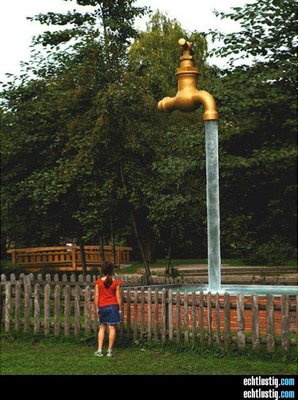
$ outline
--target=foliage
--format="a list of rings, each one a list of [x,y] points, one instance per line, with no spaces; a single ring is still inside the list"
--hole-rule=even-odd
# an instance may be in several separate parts
[[[72,26],[71,31],[47,32],[35,39],[35,43],[52,48],[47,58],[43,59],[44,53],[34,52],[32,60],[19,79],[15,78],[4,87],[3,95],[4,101],[2,162],[4,175],[3,200],[4,238],[12,238],[16,245],[56,244],[60,237],[77,237],[84,236],[86,241],[97,239],[101,235],[109,236],[111,220],[117,220],[117,208],[113,202],[115,187],[115,171],[110,171],[107,159],[109,144],[107,121],[109,117],[109,105],[106,93],[111,91],[109,85],[122,76],[118,74],[122,67],[130,40],[136,33],[133,27],[134,18],[145,13],[145,8],[135,8],[132,1],[120,2],[84,1],[77,4],[97,6],[93,13],[79,14],[70,12],[65,15],[50,13],[32,18],[42,23]],[[61,50],[59,46],[73,38],[77,38],[76,42]]]
[[[221,78],[214,82],[214,92],[218,100],[221,117],[220,143],[221,153],[221,190],[223,246],[231,255],[249,257],[258,248],[257,254],[263,253],[262,261],[269,260],[262,249],[276,237],[287,254],[290,247],[292,251],[296,246],[296,190],[297,186],[296,163],[297,152],[296,143],[296,94],[295,89],[296,73],[295,4],[291,1],[264,0],[266,1],[250,3],[241,8],[235,7],[231,13],[216,13],[220,17],[238,21],[241,28],[239,32],[223,35],[217,32],[212,33],[213,39],[222,39],[222,46],[215,50],[216,55],[230,58],[228,68],[220,73]],[[283,262],[285,258],[280,255],[278,263]]]
[[[125,242],[136,248],[135,257],[151,262],[156,257],[206,257],[206,213],[204,135],[200,112],[187,114],[176,112],[170,115],[157,113],[157,100],[176,93],[175,69],[178,65],[180,50],[177,42],[180,37],[186,37],[194,43],[196,63],[200,70],[199,86],[216,96],[220,113],[220,191],[222,247],[223,256],[273,263],[283,263],[287,257],[293,257],[296,244],[296,103],[295,83],[296,69],[294,2],[271,0],[250,3],[227,14],[216,13],[219,17],[240,21],[241,31],[226,35],[212,31],[211,36],[224,42],[214,53],[219,57],[230,57],[229,67],[223,71],[207,65],[206,35],[198,32],[187,33],[176,20],[172,20],[158,12],[152,16],[145,32],[135,32],[134,19],[147,13],[145,8],[135,7],[133,0],[119,1],[77,0],[76,4],[89,6],[86,14],[71,10],[65,14],[50,13],[37,15],[31,19],[46,25],[58,25],[60,30],[44,33],[34,39],[32,58],[19,77],[13,77],[2,89],[2,166],[3,176],[1,193],[2,221],[1,244],[19,246],[56,245],[66,237],[76,237],[86,242],[98,244],[99,240]],[[248,58],[250,63],[240,63]]]
[[[274,236],[271,240],[266,243],[259,245],[257,245],[255,249],[247,256],[246,260],[252,264],[263,265],[285,265],[291,259],[297,259],[297,251],[292,247],[281,237]]]

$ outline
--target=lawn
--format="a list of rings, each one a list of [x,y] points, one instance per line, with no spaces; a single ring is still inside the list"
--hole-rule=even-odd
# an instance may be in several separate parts
[[[189,347],[184,349],[173,346],[162,347],[161,345],[139,346],[119,346],[115,350],[115,357],[111,358],[92,356],[96,348],[94,340],[57,338],[39,338],[8,335],[1,335],[1,375],[11,374],[40,375],[161,375],[222,375],[255,374],[297,374],[297,366],[294,360],[286,360],[282,357],[264,355],[260,356],[249,354],[229,353],[225,354],[214,351],[195,351]]]
[[[208,264],[208,260],[206,259],[173,259],[171,263],[173,267],[176,267],[180,265],[206,264]],[[144,264],[140,261],[132,261],[130,266],[122,269],[122,270],[117,272],[119,272],[125,274],[129,274],[139,272],[143,272],[144,270]],[[166,268],[168,261],[165,259],[157,259],[156,262],[150,264],[150,270],[151,268],[153,275],[154,273],[154,269],[159,268],[167,269]],[[240,260],[232,260],[238,265],[242,265]]]

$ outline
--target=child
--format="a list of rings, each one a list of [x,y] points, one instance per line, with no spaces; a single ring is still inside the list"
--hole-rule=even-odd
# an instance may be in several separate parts
[[[120,286],[122,281],[113,278],[114,270],[115,267],[113,263],[105,261],[101,267],[102,276],[96,281],[95,296],[95,306],[98,307],[99,323],[100,323],[98,337],[98,350],[93,354],[96,356],[103,356],[103,345],[107,324],[109,329],[109,346],[107,354],[109,357],[113,356],[113,348],[116,338],[116,324],[121,322],[120,312],[121,306]]]

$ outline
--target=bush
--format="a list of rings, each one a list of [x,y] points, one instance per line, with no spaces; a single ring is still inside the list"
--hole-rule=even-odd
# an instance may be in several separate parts
[[[297,259],[297,249],[295,249],[285,242],[280,238],[275,236],[271,240],[256,247],[255,251],[253,251],[244,259],[248,262],[254,265],[276,265],[278,266],[287,264],[290,260]]]

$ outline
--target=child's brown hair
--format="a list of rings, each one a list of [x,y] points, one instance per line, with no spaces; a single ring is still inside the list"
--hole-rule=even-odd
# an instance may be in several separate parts
[[[104,261],[101,266],[101,272],[103,276],[106,276],[106,278],[104,282],[104,286],[108,289],[111,285],[113,281],[112,277],[115,267],[115,266],[112,262],[106,261]]]

